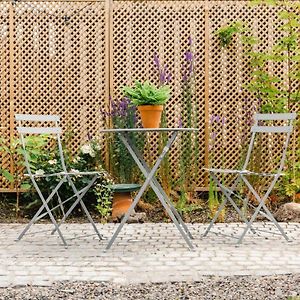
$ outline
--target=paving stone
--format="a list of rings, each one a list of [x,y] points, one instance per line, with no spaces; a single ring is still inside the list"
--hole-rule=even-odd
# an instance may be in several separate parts
[[[60,239],[55,235],[46,234],[53,228],[50,224],[38,224],[32,227],[37,235],[26,235],[20,242],[15,242],[16,235],[24,228],[24,224],[1,224],[0,237],[0,288],[12,285],[48,285],[55,281],[78,280],[108,281],[123,284],[174,281],[196,281],[202,276],[213,275],[222,276],[245,275],[266,275],[300,273],[300,227],[298,223],[280,223],[293,242],[288,243],[282,238],[272,234],[266,240],[265,235],[258,237],[252,234],[247,236],[242,245],[236,245],[236,240],[210,233],[205,239],[199,234],[204,232],[208,224],[189,224],[188,226],[194,236],[195,251],[190,251],[173,224],[146,224],[132,224],[126,225],[110,250],[104,251],[109,239],[99,241],[95,235],[91,235],[92,231],[90,224],[66,224],[62,226],[62,231],[69,244],[67,250],[61,243]],[[231,233],[244,228],[241,224],[217,224],[215,231]],[[111,237],[118,225],[112,224],[97,224],[99,230],[106,238]],[[271,228],[270,224],[256,223],[256,227]],[[46,231],[41,234],[36,231]]]

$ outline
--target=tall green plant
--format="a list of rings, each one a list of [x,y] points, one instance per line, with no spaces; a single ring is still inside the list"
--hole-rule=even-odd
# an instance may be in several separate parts
[[[187,132],[182,135],[181,141],[180,169],[180,175],[179,179],[180,193],[180,198],[177,205],[179,210],[183,210],[186,204],[191,201],[194,191],[196,178],[199,173],[197,167],[197,159],[199,156],[199,143],[196,142],[192,132]],[[184,55],[184,64],[182,68],[183,70],[182,85],[181,89],[182,93],[181,100],[182,100],[181,105],[183,113],[184,113],[181,118],[179,126],[190,128],[197,127],[198,115],[197,105],[195,103],[194,93],[195,89],[195,58],[193,50],[193,42],[192,37],[189,37],[188,42],[188,47]]]
[[[172,185],[170,165],[169,156],[168,152],[161,163],[160,168],[158,172],[162,186],[164,190],[169,197],[171,191]],[[154,68],[157,75],[158,86],[161,87],[165,86],[171,83],[172,77],[167,65],[161,63],[159,56],[155,52],[153,61],[154,63]],[[168,139],[168,132],[161,132],[159,136],[159,152],[161,152],[166,144]],[[162,113],[161,124],[161,128],[168,127],[168,123],[166,109],[164,109]]]
[[[273,47],[266,51],[260,51],[256,49],[261,48],[261,42],[251,34],[251,30],[243,23],[238,21],[222,27],[216,33],[219,38],[221,47],[229,47],[238,33],[244,45],[245,53],[249,60],[250,66],[252,70],[250,82],[244,86],[257,98],[260,105],[261,112],[281,112],[290,111],[293,103],[299,103],[300,95],[300,73],[299,69],[300,59],[300,35],[299,28],[300,26],[299,3],[292,1],[262,1],[252,1],[252,5],[272,5],[280,8],[277,16],[279,21],[278,25],[274,27],[274,31],[279,32],[279,37],[274,43]],[[281,75],[276,75],[269,66],[272,64],[282,67],[287,66],[286,74]]]
[[[300,98],[300,33],[299,29],[300,25],[300,16],[299,12],[300,6],[299,2],[295,1],[260,0],[258,1],[251,1],[252,5],[270,5],[276,7],[278,12],[277,15],[278,23],[274,30],[280,35],[274,42],[274,46],[265,51],[257,50],[262,48],[261,42],[251,34],[251,30],[240,22],[233,23],[223,27],[217,31],[222,46],[227,47],[234,41],[234,37],[238,33],[244,45],[245,54],[249,60],[249,65],[251,69],[251,80],[244,86],[257,98],[258,107],[258,111],[264,113],[277,113],[289,111],[293,109],[299,110]],[[284,181],[287,189],[287,194],[292,194],[291,190],[295,190],[299,180],[297,168],[299,156],[295,155],[294,151],[289,151],[287,161],[287,175]],[[275,73],[270,65],[276,66],[287,71],[284,73]],[[253,165],[256,169],[259,165],[259,162],[253,160]],[[256,155],[254,159],[259,160],[260,155]],[[224,42],[224,36],[229,38]],[[239,24],[238,29],[235,24]],[[295,127],[299,127],[299,122]]]

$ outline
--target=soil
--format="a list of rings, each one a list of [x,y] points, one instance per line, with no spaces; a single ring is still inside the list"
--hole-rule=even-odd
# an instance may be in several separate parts
[[[25,205],[21,206],[17,217],[16,213],[15,202],[12,194],[2,194],[0,200],[0,223],[27,223],[32,217],[38,207],[30,209],[25,209]],[[208,223],[211,219],[211,213],[209,209],[205,193],[202,193],[199,198],[193,199],[191,203],[185,206],[184,210],[180,212],[184,221],[188,223]],[[161,204],[157,202],[150,204],[143,201],[140,201],[136,211],[138,213],[143,212],[146,217],[141,218],[140,222],[152,222],[156,223],[161,222],[171,222],[171,221]],[[112,220],[110,217],[106,218],[102,218],[97,211],[94,205],[89,204],[88,201],[85,202],[95,222],[105,223],[108,222],[116,222],[116,220]],[[221,222],[239,222],[240,220],[238,215],[231,206],[226,206],[225,215],[223,219],[219,220]],[[76,209],[67,220],[68,223],[86,223],[87,221],[80,208]],[[286,201],[282,199],[275,201],[269,200],[268,207],[274,214],[282,204],[286,203]],[[50,221],[46,218],[38,221],[42,223],[47,223]],[[258,217],[258,220],[264,220],[264,217]],[[249,209],[248,214],[251,215],[251,209]],[[20,202],[22,204],[22,198]]]

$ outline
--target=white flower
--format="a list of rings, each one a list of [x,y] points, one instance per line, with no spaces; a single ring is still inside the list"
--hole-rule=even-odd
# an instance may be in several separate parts
[[[74,174],[78,173],[79,174],[80,172],[80,171],[75,169],[71,169],[70,172],[72,173],[76,173]],[[75,175],[75,177],[83,177],[81,175]]]
[[[51,160],[50,160],[47,162],[51,165],[53,165],[57,164],[57,160],[55,159]]]
[[[45,174],[44,170],[40,169],[38,170],[36,170],[35,174],[38,175],[44,175]]]
[[[81,149],[82,153],[85,154],[91,154],[89,153],[93,150],[92,149],[90,144],[86,144],[82,146]]]
[[[90,152],[91,153],[89,153],[91,157],[95,157],[95,155],[96,155],[94,150],[92,148]]]
[[[86,144],[81,147],[81,152],[84,154],[88,154],[92,157],[96,157],[94,156],[96,155],[94,150],[92,148],[90,144]]]

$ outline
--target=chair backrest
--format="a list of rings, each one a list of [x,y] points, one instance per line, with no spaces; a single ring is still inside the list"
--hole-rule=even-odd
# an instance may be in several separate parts
[[[293,126],[292,122],[296,119],[297,115],[296,113],[284,113],[264,114],[260,114],[258,113],[254,115],[254,123],[251,129],[251,133],[252,133],[250,141],[249,147],[246,158],[244,164],[243,169],[247,169],[257,134],[261,133],[276,134],[285,134],[285,139],[284,137],[282,152],[279,165],[277,169],[277,174],[281,173],[284,165],[287,150],[291,134],[293,130]],[[269,121],[277,121],[285,124],[283,125],[273,126],[273,123],[271,126],[268,124],[262,124]]]
[[[59,126],[60,117],[56,115],[51,115],[19,114],[15,114],[15,118],[18,124],[17,130],[20,136],[22,147],[26,154],[26,148],[25,135],[51,135],[55,136],[57,141],[62,170],[66,172],[66,168],[61,141],[61,137],[62,130]],[[28,173],[32,175],[30,164],[28,160],[27,155],[24,155],[25,162]],[[30,124],[29,126],[25,126],[24,122],[25,123]],[[53,126],[44,126],[49,124],[53,124]]]

